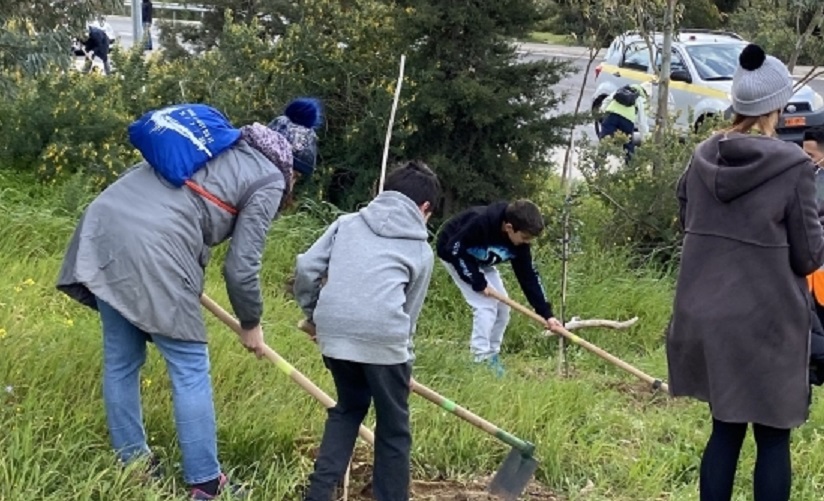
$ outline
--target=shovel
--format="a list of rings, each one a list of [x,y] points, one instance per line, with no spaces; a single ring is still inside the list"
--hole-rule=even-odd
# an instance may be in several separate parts
[[[268,346],[264,344],[264,356],[272,362],[277,367],[328,409],[335,406],[336,402],[321,389],[273,350]],[[243,331],[239,322],[219,305],[205,294],[202,294],[200,300],[201,304],[231,329],[240,335]],[[359,436],[369,444],[374,445],[374,433],[362,424],[359,429]]]
[[[473,413],[418,382],[413,379],[411,386],[412,391],[447,411],[457,416],[508,445],[513,448],[495,474],[488,488],[489,492],[507,501],[514,501],[523,493],[534,474],[539,463],[533,456],[535,445],[523,440],[501,429],[492,423]],[[306,333],[313,339],[316,335],[314,325],[302,319],[298,324],[298,328]]]
[[[539,463],[533,456],[535,446],[497,427],[497,426],[451,401],[425,386],[413,380],[412,385],[412,390],[419,395],[449,412],[461,418],[512,447],[510,452],[495,474],[488,488],[490,493],[508,501],[515,501],[523,492],[534,475]]]
[[[660,380],[652,377],[631,365],[603,350],[574,334],[562,327],[558,327],[554,331],[575,344],[584,348],[605,360],[634,375],[640,379],[651,384],[653,390],[662,390],[667,393],[669,393],[668,385]],[[542,324],[545,324],[545,319],[531,310],[494,290],[491,290],[489,295]]]

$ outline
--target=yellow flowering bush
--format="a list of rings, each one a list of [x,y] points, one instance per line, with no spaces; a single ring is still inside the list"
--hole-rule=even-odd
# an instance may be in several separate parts
[[[306,188],[340,206],[350,206],[368,197],[378,176],[383,142],[397,78],[399,56],[409,48],[401,45],[397,22],[398,9],[394,5],[373,0],[356,0],[342,4],[336,0],[307,0],[300,5],[301,22],[290,24],[280,39],[267,38],[258,22],[236,24],[227,10],[219,45],[201,54],[173,59],[162,53],[123,52],[115,50],[111,57],[116,72],[108,76],[55,71],[31,81],[19,78],[16,100],[0,103],[0,168],[14,168],[33,172],[46,183],[58,183],[81,171],[91,177],[93,187],[102,188],[141,157],[128,141],[127,126],[148,110],[179,103],[205,103],[221,110],[237,127],[256,121],[266,124],[276,117],[290,100],[302,95],[316,96],[324,102],[325,125],[319,132],[322,145],[319,169]],[[412,130],[403,105],[413,102],[416,83],[407,71],[401,105],[396,116],[394,150]]]
[[[86,75],[74,72],[64,73],[55,72],[42,77],[32,86],[19,94],[15,104],[8,108],[8,121],[0,126],[5,141],[0,153],[11,160],[12,167],[34,171],[42,181],[55,182],[81,170],[93,175],[96,185],[103,186],[138,157],[127,141],[126,128],[133,118],[127,113],[112,85],[114,79],[92,74]]]

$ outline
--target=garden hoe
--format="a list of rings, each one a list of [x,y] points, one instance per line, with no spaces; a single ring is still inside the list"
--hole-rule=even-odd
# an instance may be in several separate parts
[[[278,354],[268,346],[264,346],[264,355],[288,376],[328,409],[335,406],[336,402]],[[201,304],[225,324],[239,335],[243,332],[239,322],[209,297],[204,294],[201,297]],[[374,433],[362,424],[359,429],[359,436],[374,447]],[[343,500],[347,501],[351,466],[351,461],[345,473],[343,484]]]
[[[664,392],[669,393],[668,385],[660,380],[650,376],[631,365],[603,350],[561,327],[553,330],[575,344],[584,348],[605,360],[634,375],[640,379],[651,384],[654,390],[663,390]],[[496,291],[492,290],[490,295],[496,299],[506,304],[512,308],[543,324],[546,322],[541,316],[529,309],[506,296]]]
[[[268,346],[264,346],[264,356],[272,362],[283,372],[328,409],[334,407],[336,402],[321,389],[273,350]],[[240,324],[236,319],[213,300],[204,294],[201,297],[201,304],[231,329],[240,335],[242,331]],[[372,431],[361,424],[359,431],[359,436],[371,445],[374,445],[374,435]]]
[[[459,417],[503,442],[513,448],[497,471],[488,488],[489,492],[507,501],[514,501],[523,493],[534,474],[539,463],[533,456],[535,445],[523,440],[501,429],[495,425],[412,379],[412,391],[449,412]],[[315,330],[314,325],[302,319],[298,324],[298,328],[305,332],[314,340]]]

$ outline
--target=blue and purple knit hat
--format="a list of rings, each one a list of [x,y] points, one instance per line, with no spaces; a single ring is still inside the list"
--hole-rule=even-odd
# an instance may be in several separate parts
[[[306,176],[311,175],[315,168],[318,146],[318,139],[315,129],[322,124],[322,108],[320,100],[314,98],[302,97],[289,102],[283,113],[268,124],[269,128],[283,135],[292,146],[294,170]]]

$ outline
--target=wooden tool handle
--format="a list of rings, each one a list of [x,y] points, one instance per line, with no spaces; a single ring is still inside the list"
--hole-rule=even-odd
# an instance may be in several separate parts
[[[497,438],[503,442],[519,450],[523,454],[530,456],[534,453],[535,446],[531,443],[523,440],[502,429],[490,422],[455,403],[427,387],[414,380],[412,382],[412,391],[449,412],[457,416],[485,432]]]
[[[449,412],[461,418],[485,432],[522,451],[524,454],[531,455],[534,450],[535,446],[501,429],[492,423],[475,414],[418,382],[412,379],[412,391],[429,401]],[[312,336],[316,334],[314,327],[311,323],[305,320],[300,320],[297,325],[299,329]]]
[[[293,366],[267,345],[264,345],[264,356],[268,359],[306,391],[323,405],[327,408],[333,408],[337,403],[327,394]],[[238,321],[230,314],[204,293],[201,297],[201,304],[212,313],[220,320],[239,335],[242,334],[243,330]],[[372,431],[361,424],[359,431],[359,435],[370,444],[374,444],[374,435]]]
[[[412,387],[413,392],[448,411],[460,417],[480,429],[494,436],[498,432],[499,428],[492,423],[488,421],[447,399],[431,389],[413,380]]]
[[[605,360],[619,367],[652,385],[653,389],[661,389],[669,394],[668,385],[660,380],[654,378],[609,353],[561,327],[552,330],[565,338],[595,354]],[[544,325],[545,319],[530,309],[503,295],[496,291],[492,290],[489,295]]]

